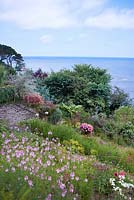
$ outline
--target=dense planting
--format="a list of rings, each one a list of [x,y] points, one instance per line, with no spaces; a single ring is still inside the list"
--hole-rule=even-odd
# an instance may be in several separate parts
[[[36,118],[29,120],[14,124],[10,123],[6,125],[5,120],[0,121],[0,199],[5,200],[58,200],[62,199],[69,200],[115,200],[134,199],[134,106],[126,93],[120,89],[116,87],[113,90],[110,85],[111,77],[105,69],[96,68],[91,65],[75,65],[72,71],[68,70],[63,70],[48,74],[40,69],[35,72],[25,69],[22,56],[13,49],[4,45],[0,45],[0,54],[6,50],[11,57],[11,61],[6,57],[1,57],[0,74],[0,104],[19,101],[20,105]],[[4,106],[4,112],[11,113]],[[16,57],[16,66],[12,65]]]
[[[44,140],[42,138],[27,132],[22,135],[15,133],[9,133],[6,131],[1,134],[1,151],[0,174],[1,178],[0,187],[0,199],[8,199],[12,200],[17,199],[23,199],[27,200],[34,199],[79,199],[89,199],[98,193],[98,199],[106,199],[111,196],[113,199],[119,195],[118,190],[113,193],[112,190],[112,177],[114,177],[114,171],[117,170],[106,165],[98,162],[95,157],[96,156],[87,157],[77,154],[73,154],[69,151],[65,150],[64,146],[54,137],[52,132],[48,132],[47,136]],[[132,197],[133,193],[133,181],[129,181],[131,191],[127,189],[124,194]],[[79,146],[76,142],[72,140],[72,145]],[[103,173],[100,177],[100,175],[103,171]]]

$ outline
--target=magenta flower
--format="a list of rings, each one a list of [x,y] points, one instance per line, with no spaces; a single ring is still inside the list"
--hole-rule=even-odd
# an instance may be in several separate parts
[[[93,130],[93,126],[89,124],[85,123],[83,123],[80,125],[80,129],[82,133],[87,134],[92,134]]]

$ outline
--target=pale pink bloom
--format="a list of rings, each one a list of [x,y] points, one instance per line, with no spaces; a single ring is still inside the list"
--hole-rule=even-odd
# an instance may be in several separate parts
[[[75,174],[76,173],[72,172],[70,174],[71,179],[74,179]]]
[[[30,156],[34,158],[35,158],[35,153],[34,152],[30,152]]]
[[[69,190],[72,194],[74,191],[74,186],[71,184],[69,188]]]
[[[52,177],[50,176],[48,176],[48,181],[51,181],[52,179]]]
[[[65,183],[64,185],[61,181],[59,184],[60,189],[63,190],[65,189]]]
[[[2,135],[2,138],[6,137],[5,136],[4,132]]]
[[[56,169],[56,172],[59,173],[62,171],[60,169]]]
[[[11,168],[13,173],[14,171],[15,173],[15,168],[14,167]]]
[[[77,182],[79,179],[79,177],[74,178],[76,179]]]
[[[24,170],[26,171],[27,170],[27,166],[24,166]]]
[[[65,197],[65,196],[67,192],[66,188],[62,193],[61,196],[64,197]]]
[[[52,194],[48,194],[48,195],[45,200],[51,200],[52,198]]]
[[[50,131],[49,130],[48,135],[52,135],[52,132]]]
[[[48,167],[49,166],[51,165],[51,161],[49,159],[47,162]]]
[[[25,176],[24,179],[25,181],[28,180],[28,176]]]
[[[28,180],[28,183],[31,188],[33,185],[33,184],[32,180]]]

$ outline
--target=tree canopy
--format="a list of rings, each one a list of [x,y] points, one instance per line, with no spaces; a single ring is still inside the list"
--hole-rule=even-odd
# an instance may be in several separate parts
[[[55,97],[54,98],[57,104],[62,102],[67,103],[71,102],[77,105],[83,105],[84,108],[89,111],[96,112],[98,113],[107,109],[109,105],[109,101],[111,90],[110,83],[111,77],[107,72],[105,69],[96,68],[90,65],[89,65],[83,64],[85,65],[75,65],[72,71],[68,70],[62,70],[58,72],[54,72],[49,75],[45,80],[44,78],[44,83],[49,90],[50,94]]]
[[[13,67],[18,71],[20,71],[24,65],[24,61],[22,55],[16,52],[17,51],[12,48],[12,47],[5,45],[0,44],[0,63],[5,65],[9,67]]]

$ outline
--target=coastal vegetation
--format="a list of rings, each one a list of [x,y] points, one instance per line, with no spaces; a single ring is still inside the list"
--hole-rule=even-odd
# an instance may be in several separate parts
[[[0,120],[0,199],[5,200],[58,200],[62,199],[79,200],[105,200],[103,199],[112,200],[134,199],[134,107],[133,102],[126,93],[117,87],[113,88],[110,83],[111,77],[107,70],[94,67],[86,64],[82,65],[76,65],[70,70],[65,69],[58,72],[52,72],[49,74],[40,69],[35,72],[26,68],[22,68],[24,65],[23,57],[10,47],[4,45],[0,45],[0,106],[7,104],[20,104],[35,114],[34,118],[19,122],[13,126],[9,125],[4,119]]]

